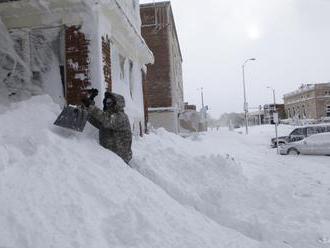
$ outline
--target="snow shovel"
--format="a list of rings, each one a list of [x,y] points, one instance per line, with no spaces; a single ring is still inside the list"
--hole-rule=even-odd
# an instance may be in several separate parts
[[[83,132],[85,126],[88,119],[88,111],[80,107],[70,106],[66,106],[58,117],[54,124],[54,125],[74,130],[74,131]]]

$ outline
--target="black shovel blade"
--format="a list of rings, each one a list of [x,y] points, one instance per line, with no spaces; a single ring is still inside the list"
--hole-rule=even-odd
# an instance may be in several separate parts
[[[74,130],[79,132],[83,132],[85,126],[88,119],[88,112],[82,108],[70,106],[66,106],[58,117],[54,124],[54,125]]]

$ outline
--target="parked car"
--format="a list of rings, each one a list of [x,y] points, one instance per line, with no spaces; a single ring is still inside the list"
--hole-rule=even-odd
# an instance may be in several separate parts
[[[321,133],[312,135],[300,141],[296,142],[294,142],[283,145],[280,146],[280,154],[283,155],[297,155],[301,154],[310,155],[329,155],[330,157],[330,133],[328,132],[326,133]]]
[[[281,145],[287,144],[292,142],[296,142],[305,139],[305,138],[315,134],[321,133],[330,132],[330,123],[325,124],[309,125],[295,128],[288,136],[284,136],[278,137],[278,144]],[[271,141],[271,147],[275,148],[277,147],[276,138],[272,138]]]

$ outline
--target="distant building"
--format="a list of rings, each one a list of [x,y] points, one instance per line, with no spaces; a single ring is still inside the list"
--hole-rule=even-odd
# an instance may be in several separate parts
[[[279,119],[286,119],[285,107],[284,104],[275,104],[277,105],[271,104],[267,104],[265,105],[264,106],[264,124],[274,124],[273,113],[274,115],[275,109],[275,105],[276,107],[276,112],[278,113],[279,117]]]
[[[320,119],[326,117],[330,117],[330,83],[323,83],[321,84],[311,84],[303,85],[297,90],[288,94],[284,95],[285,110],[289,118],[306,119]]]
[[[264,119],[264,113],[261,109],[260,111],[249,112],[248,118],[249,122],[249,125],[258,125],[265,124]]]
[[[197,109],[196,105],[191,105],[187,102],[185,102],[184,105],[184,110],[192,110],[196,111]]]
[[[184,112],[181,113],[179,117],[180,125],[180,133],[195,132],[202,132],[207,131],[207,120],[204,115],[205,113],[201,112],[203,111],[197,112],[197,108],[196,105],[191,105],[186,102],[184,106]]]
[[[154,3],[144,4],[140,5],[140,9],[142,25],[142,35],[155,57],[155,64],[147,66],[147,74],[144,80],[144,89],[145,99],[148,109],[148,120],[152,127],[156,128],[163,127],[171,132],[179,133],[179,116],[184,111],[183,88],[182,65],[182,57],[172,10],[170,2],[158,2]]]

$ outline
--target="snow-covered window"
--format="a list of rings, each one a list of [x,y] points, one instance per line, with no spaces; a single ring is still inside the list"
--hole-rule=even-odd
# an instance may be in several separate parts
[[[304,133],[304,132],[303,128],[298,128],[293,131],[292,132],[290,135],[303,135]]]
[[[326,111],[327,117],[330,117],[330,105],[327,105],[327,107]]]
[[[306,118],[306,110],[304,104],[302,107],[303,117]]]
[[[120,79],[123,79],[121,80],[125,79],[125,57],[120,54],[119,55],[120,71]]]
[[[134,67],[133,69],[134,66],[133,61],[129,60],[129,83],[130,93],[131,97],[133,97],[134,85],[134,78],[133,71]]]

